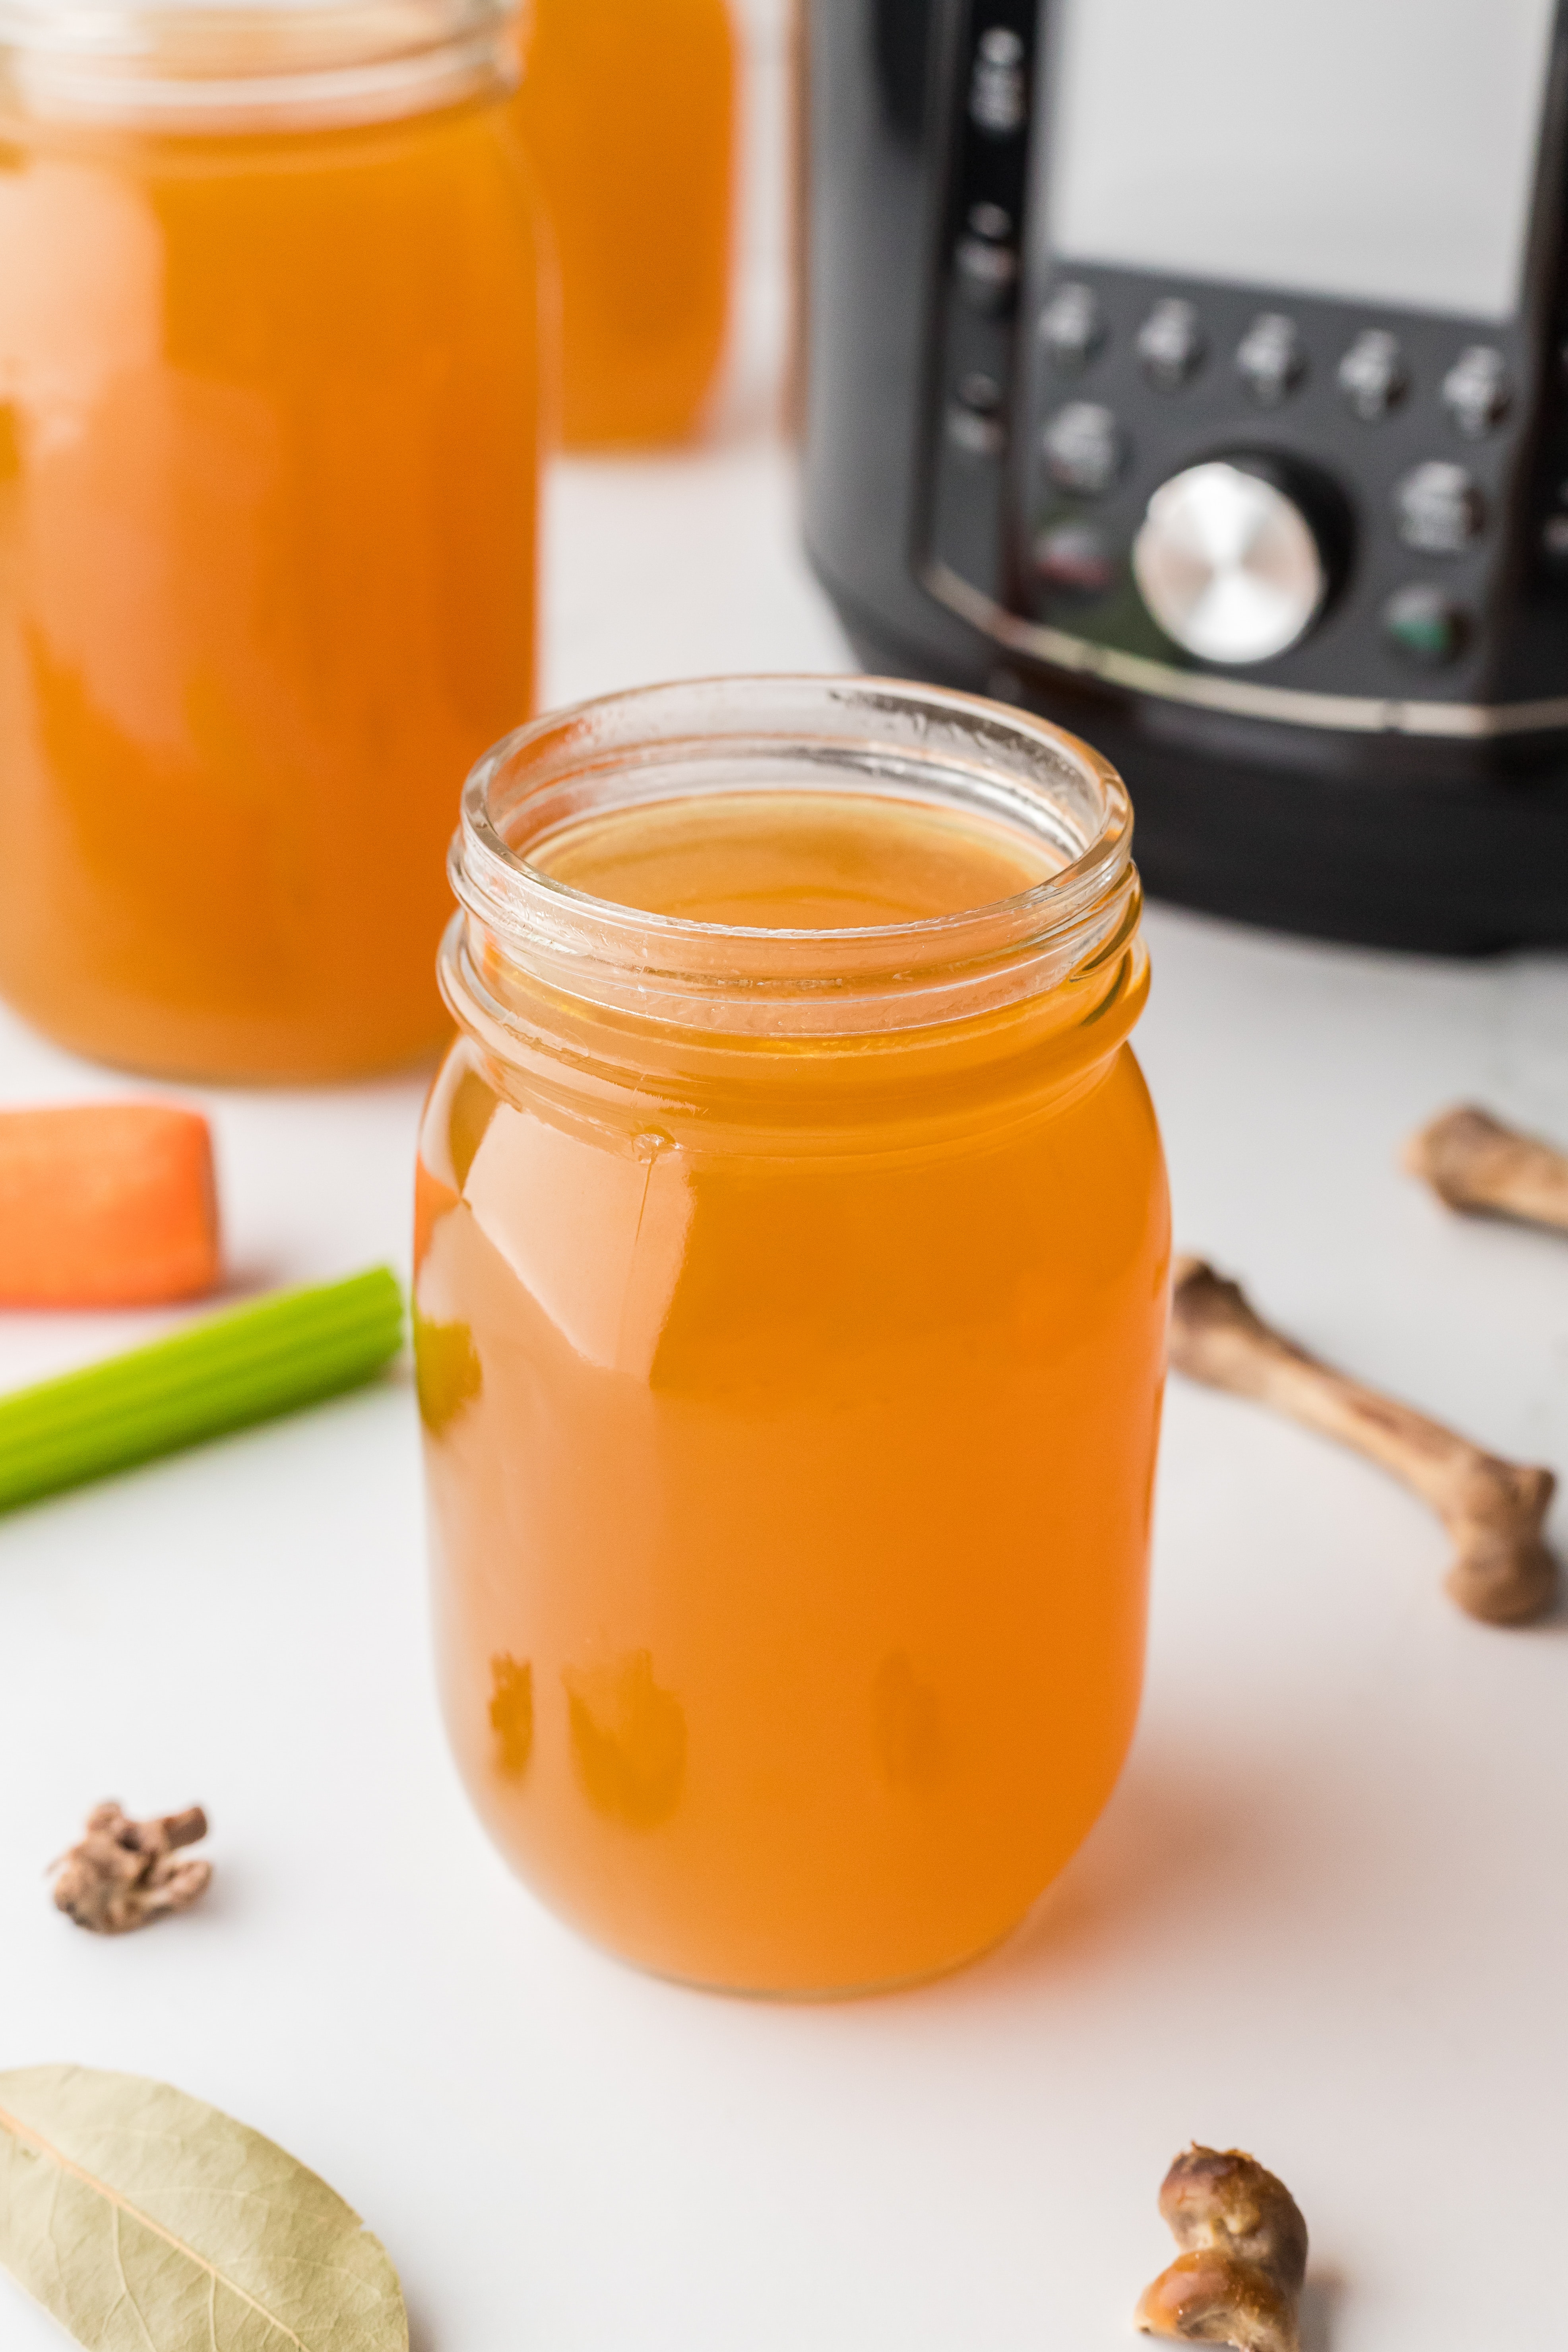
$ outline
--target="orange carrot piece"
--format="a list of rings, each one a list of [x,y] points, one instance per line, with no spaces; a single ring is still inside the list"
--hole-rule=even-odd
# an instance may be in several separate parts
[[[219,1228],[210,1134],[205,1118],[193,1111],[149,1102],[106,1102],[0,1112],[0,1305],[25,1307],[142,1306],[193,1297],[214,1287],[220,1267]]]

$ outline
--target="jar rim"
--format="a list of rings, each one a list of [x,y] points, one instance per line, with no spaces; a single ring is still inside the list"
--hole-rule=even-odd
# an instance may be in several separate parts
[[[502,959],[572,994],[687,1025],[820,1030],[902,1026],[1045,992],[1135,930],[1141,899],[1131,856],[1132,808],[1120,774],[1094,748],[1035,714],[953,689],[883,677],[789,674],[701,679],[633,688],[547,714],[509,734],[479,761],[468,779],[448,869],[463,917]],[[700,792],[850,789],[983,814],[1050,845],[1058,862],[1043,879],[1008,897],[955,913],[864,927],[792,929],[702,922],[602,900],[531,864],[526,848],[581,815]]]
[[[456,102],[489,84],[516,79],[515,42],[521,0],[0,0],[0,65],[10,100],[26,114],[199,131],[237,121],[256,124],[377,120]]]

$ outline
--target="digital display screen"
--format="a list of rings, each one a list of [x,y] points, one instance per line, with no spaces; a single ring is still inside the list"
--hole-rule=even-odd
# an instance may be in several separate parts
[[[1064,257],[1502,321],[1519,307],[1555,0],[1047,0],[1046,182],[1052,247]]]

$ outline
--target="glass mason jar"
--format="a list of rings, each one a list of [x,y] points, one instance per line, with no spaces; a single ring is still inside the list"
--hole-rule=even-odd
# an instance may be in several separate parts
[[[443,949],[442,984],[460,1032],[428,1099],[418,1166],[416,1342],[434,1531],[436,1636],[449,1734],[472,1797],[499,1845],[544,1901],[597,1941],[653,1969],[708,1985],[787,1994],[865,1989],[941,1972],[994,1943],[1018,1921],[1082,1841],[1117,1780],[1138,1708],[1169,1261],[1169,1213],[1156,1121],[1127,1042],[1148,985],[1126,792],[1097,753],[1041,720],[959,694],[877,680],[766,678],[647,688],[546,719],[502,741],[470,778],[452,869],[461,908]]]
[[[51,1036],[102,1059],[162,1074],[274,1080],[347,1076],[434,1053],[447,1027],[428,968],[447,912],[443,867],[453,791],[483,747],[532,708],[537,360],[532,228],[512,118],[511,0],[0,0],[0,992]],[[342,842],[353,838],[355,888],[342,889]]]
[[[730,309],[735,201],[736,39],[728,0],[534,0],[520,113],[550,220],[560,285],[563,440],[572,448],[662,444],[688,437],[700,424],[722,360]]]

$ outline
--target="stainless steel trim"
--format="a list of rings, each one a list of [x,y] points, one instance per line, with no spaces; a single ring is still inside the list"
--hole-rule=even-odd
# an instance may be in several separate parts
[[[925,565],[920,576],[929,593],[1001,646],[1068,671],[1163,699],[1291,725],[1362,732],[1476,740],[1568,728],[1568,697],[1494,706],[1337,695],[1274,687],[1204,673],[1187,673],[1166,664],[1098,645],[1011,613],[939,562]]]

